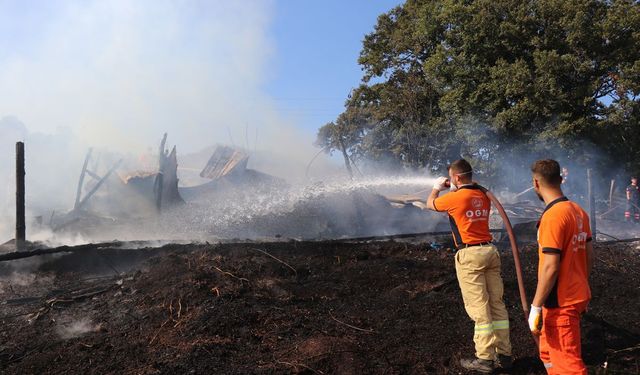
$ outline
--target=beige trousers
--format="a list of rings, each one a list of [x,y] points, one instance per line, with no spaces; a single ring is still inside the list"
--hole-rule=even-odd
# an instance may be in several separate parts
[[[511,355],[511,346],[509,334],[509,325],[508,314],[503,299],[503,282],[501,276],[501,263],[499,254],[494,244],[474,246],[459,250],[455,256],[456,273],[467,313],[475,323],[474,337],[476,356],[481,359],[494,360],[497,354]]]

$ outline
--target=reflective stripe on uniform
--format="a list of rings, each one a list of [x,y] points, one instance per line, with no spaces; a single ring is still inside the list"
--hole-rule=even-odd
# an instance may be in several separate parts
[[[497,321],[494,321],[493,324],[493,329],[498,330],[510,329],[509,328],[509,320],[501,320]]]
[[[481,325],[476,324],[474,330],[475,334],[480,334],[482,335],[487,334],[491,334],[493,331],[493,324],[491,323],[487,323],[489,324],[479,324]]]
[[[551,363],[544,363],[544,367],[548,369],[548,368],[552,368],[553,366],[553,364]]]

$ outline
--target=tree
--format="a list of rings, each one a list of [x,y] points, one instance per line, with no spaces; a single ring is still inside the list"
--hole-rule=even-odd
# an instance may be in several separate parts
[[[360,146],[362,137],[369,122],[369,117],[367,111],[354,107],[350,107],[338,117],[337,121],[328,123],[319,129],[317,140],[315,144],[330,153],[334,150],[339,150],[343,155],[345,166],[350,177],[353,178],[353,174],[352,165],[360,153]]]
[[[479,162],[486,161],[487,170],[498,155],[513,154],[523,149],[541,152],[562,146],[572,155],[584,155],[580,140],[588,140],[612,157],[620,157],[629,165],[640,167],[638,120],[640,80],[640,7],[636,1],[574,0],[544,0],[530,1],[508,0],[407,0],[404,4],[379,17],[374,31],[365,37],[359,60],[364,72],[361,86],[354,90],[345,107],[345,113],[356,108],[369,112],[371,121],[349,147],[357,148],[360,156],[375,160],[381,155],[391,156],[402,164],[413,167],[441,168],[453,159],[464,156]]]

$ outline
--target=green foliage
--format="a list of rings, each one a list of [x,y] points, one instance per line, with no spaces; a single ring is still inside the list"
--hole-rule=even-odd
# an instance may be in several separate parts
[[[365,37],[359,61],[364,71],[362,84],[352,92],[342,116],[319,130],[318,143],[329,150],[341,148],[335,142],[337,133],[345,139],[348,153],[355,159],[365,157],[375,160],[392,158],[404,166],[440,169],[453,159],[463,156],[483,165],[488,175],[495,158],[523,150],[540,152],[559,147],[566,149],[571,157],[589,160],[579,140],[588,140],[615,160],[622,161],[630,168],[640,168],[640,132],[637,127],[640,115],[640,7],[636,1],[558,0],[519,1],[513,0],[409,0],[404,4],[379,17],[375,30]],[[362,121],[346,121],[357,108]]]
[[[346,109],[338,118],[335,122],[330,122],[319,129],[316,145],[330,153],[335,150],[339,150],[343,155],[345,164],[350,176],[353,177],[352,167],[353,159],[362,154],[362,143],[364,133],[371,122],[368,109],[352,106]]]

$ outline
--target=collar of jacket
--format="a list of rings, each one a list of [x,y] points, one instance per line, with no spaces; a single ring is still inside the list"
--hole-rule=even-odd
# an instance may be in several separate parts
[[[540,218],[537,223],[536,228],[538,228],[540,224],[540,222],[545,213],[552,207],[556,204],[560,202],[566,201],[570,201],[569,200],[566,196],[561,196],[548,204],[545,208]]]

